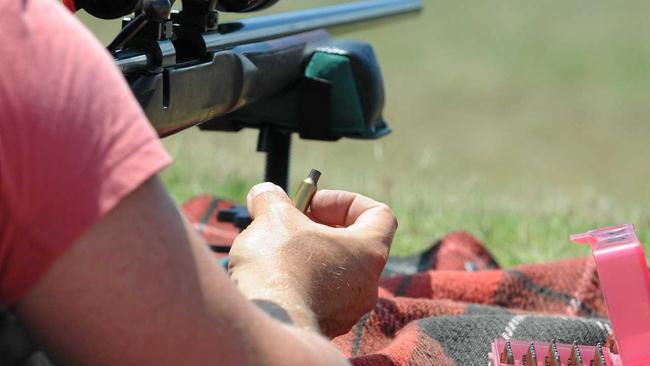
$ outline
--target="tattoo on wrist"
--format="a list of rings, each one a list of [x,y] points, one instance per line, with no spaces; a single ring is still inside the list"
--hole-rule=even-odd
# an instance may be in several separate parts
[[[277,320],[281,322],[287,324],[292,325],[294,324],[288,312],[280,305],[274,302],[268,300],[258,299],[253,299],[252,302],[272,317]]]

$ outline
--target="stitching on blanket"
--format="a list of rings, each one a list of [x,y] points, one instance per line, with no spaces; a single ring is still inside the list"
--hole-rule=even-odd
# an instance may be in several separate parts
[[[371,312],[367,313],[360,319],[355,328],[354,334],[354,338],[351,352],[351,356],[353,357],[357,355],[361,346],[361,338],[365,324],[369,318],[370,317],[370,313]]]
[[[612,328],[611,328],[610,324],[606,322],[602,322],[599,320],[595,320],[596,324],[603,329],[609,334],[613,334]]]
[[[511,318],[511,319],[506,326],[503,333],[501,334],[502,338],[507,339],[511,339],[512,335],[513,337],[514,332],[518,326],[527,316],[528,315],[517,315]]]

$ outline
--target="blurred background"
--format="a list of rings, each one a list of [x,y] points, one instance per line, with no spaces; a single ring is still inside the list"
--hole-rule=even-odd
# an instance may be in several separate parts
[[[634,223],[642,239],[650,244],[650,203],[648,137],[650,133],[650,26],[646,1],[609,2],[603,1],[492,2],[424,0],[425,11],[419,16],[388,21],[377,27],[357,30],[340,36],[372,42],[383,69],[387,98],[385,116],[394,133],[379,141],[342,140],[336,144],[294,140],[292,174],[293,186],[313,167],[324,172],[320,187],[356,191],[388,203],[394,210],[400,222],[392,253],[402,255],[421,250],[451,230],[467,230],[484,242],[503,266],[591,254],[587,248],[568,244],[568,234],[612,224]],[[242,201],[250,186],[262,180],[264,155],[255,152],[257,135],[252,130],[235,134],[191,130],[163,140],[176,162],[162,176],[178,203],[204,191]],[[285,0],[264,14],[341,3],[347,1]],[[81,17],[105,44],[116,33],[120,23],[91,20],[82,13]]]

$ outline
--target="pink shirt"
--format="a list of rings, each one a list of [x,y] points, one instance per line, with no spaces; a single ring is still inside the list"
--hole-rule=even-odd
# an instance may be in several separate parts
[[[68,249],[87,230],[129,193],[168,164],[170,159],[105,49],[92,36],[64,7],[54,0],[0,0],[0,170],[0,304],[13,305],[43,276],[51,264]]]

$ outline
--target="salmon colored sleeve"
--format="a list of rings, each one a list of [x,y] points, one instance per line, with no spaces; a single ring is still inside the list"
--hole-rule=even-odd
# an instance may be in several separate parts
[[[114,207],[123,198],[170,163],[170,159],[107,52],[81,24],[59,3],[53,0],[0,0],[0,44],[4,45],[0,58],[0,174],[0,303],[12,306],[44,275],[52,263],[75,243],[80,236]]]

